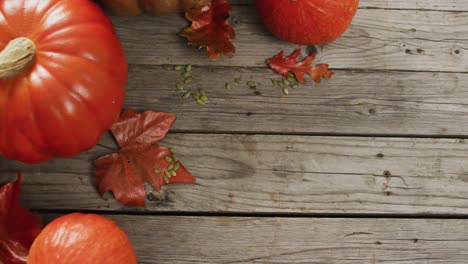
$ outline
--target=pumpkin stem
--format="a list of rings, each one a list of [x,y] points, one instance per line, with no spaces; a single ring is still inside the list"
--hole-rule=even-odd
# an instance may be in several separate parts
[[[24,69],[28,67],[33,60],[36,52],[36,46],[33,41],[27,38],[21,37],[10,41],[3,51],[0,52],[0,80],[8,79],[16,76],[21,73]]]

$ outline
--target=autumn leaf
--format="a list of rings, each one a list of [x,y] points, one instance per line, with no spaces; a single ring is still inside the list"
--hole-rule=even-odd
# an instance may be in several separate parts
[[[116,199],[124,205],[135,206],[144,206],[145,200],[145,181],[159,191],[162,185],[173,183],[194,183],[195,179],[184,167],[177,159],[175,155],[170,149],[154,144],[164,138],[176,118],[174,114],[149,111],[139,114],[129,108],[120,117],[111,130],[120,148],[119,152],[115,153],[99,158],[94,162],[95,168],[96,183],[98,191],[102,196],[105,192],[112,191]]]
[[[312,64],[316,57],[316,53],[313,54],[301,61],[299,61],[299,57],[301,53],[301,49],[297,49],[289,56],[287,58],[283,58],[284,54],[284,50],[280,52],[272,58],[267,61],[267,62],[272,69],[283,76],[288,77],[288,73],[291,72],[293,73],[298,81],[302,83],[306,82],[305,77],[306,73],[310,75],[315,82],[320,82],[322,77],[328,78],[332,78],[333,72],[328,69],[329,64],[321,64],[314,66]]]
[[[236,34],[232,26],[230,25],[228,20],[230,16],[229,12],[233,9],[227,0],[214,0],[210,3],[202,8],[186,12],[186,16],[192,23],[191,27],[185,29],[181,34],[183,36],[187,38],[189,43],[200,48],[206,47],[209,58],[215,61],[219,56],[226,55],[230,56],[235,52],[235,48],[231,41],[231,40],[236,38]]]
[[[19,206],[19,198],[21,191],[22,174],[18,172],[18,177],[17,181],[7,184],[0,189],[0,263],[9,264],[26,263],[26,261],[29,249],[41,229],[41,221],[38,215],[31,212],[27,209]]]

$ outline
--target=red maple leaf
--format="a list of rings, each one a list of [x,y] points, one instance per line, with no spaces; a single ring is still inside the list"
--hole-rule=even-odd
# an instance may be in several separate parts
[[[221,55],[231,55],[235,52],[235,48],[231,41],[231,40],[236,38],[236,34],[233,28],[228,21],[232,7],[227,0],[214,0],[204,7],[186,12],[186,16],[192,23],[191,27],[185,29],[181,34],[183,36],[187,38],[189,43],[200,48],[206,47],[209,58],[215,60]]]
[[[11,264],[26,263],[28,252],[31,245],[41,229],[41,220],[37,214],[31,212],[27,209],[19,206],[19,198],[21,191],[22,174],[18,172],[18,177],[17,181],[7,184],[0,189],[0,263]]]
[[[333,72],[328,70],[329,64],[321,64],[314,66],[312,64],[316,57],[316,53],[313,54],[301,61],[298,61],[301,53],[301,49],[296,49],[291,55],[286,58],[283,58],[284,54],[284,50],[280,52],[272,58],[267,61],[267,62],[272,69],[283,76],[288,77],[288,73],[291,72],[293,73],[298,81],[302,83],[306,81],[305,76],[306,73],[310,75],[315,82],[320,82],[322,77],[328,78],[332,78]]]
[[[94,163],[97,189],[101,196],[108,191],[112,191],[116,199],[124,205],[137,206],[144,206],[145,198],[145,181],[159,191],[162,185],[172,183],[194,183],[195,179],[184,167],[177,159],[176,157],[168,148],[160,146],[155,143],[163,139],[176,118],[174,114],[149,111],[139,114],[128,108],[110,130],[114,136],[120,148],[119,152],[104,156],[97,159]]]

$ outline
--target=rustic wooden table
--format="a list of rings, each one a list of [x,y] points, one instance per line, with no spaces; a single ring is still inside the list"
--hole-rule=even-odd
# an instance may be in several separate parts
[[[0,159],[0,180],[5,182],[15,177],[14,172],[21,168],[25,174],[22,204],[39,212],[47,219],[72,211],[96,212],[112,218],[128,233],[137,251],[140,263],[468,263],[468,144],[464,140],[468,135],[468,0],[363,0],[352,26],[339,41],[318,47],[318,62],[329,63],[335,72],[334,77],[317,85],[311,83],[284,96],[279,88],[272,85],[270,79],[277,76],[265,66],[265,60],[283,49],[287,54],[297,47],[279,40],[267,33],[257,16],[251,0],[232,0],[234,7],[231,21],[237,31],[237,54],[232,58],[209,62],[204,52],[188,46],[178,34],[187,22],[181,16],[122,18],[112,18],[126,49],[130,72],[126,105],[137,110],[154,110],[177,113],[178,119],[164,143],[177,149],[180,158],[197,179],[197,184],[165,186],[159,194],[147,187],[147,209],[124,208],[109,195],[107,200],[101,199],[95,191],[91,160],[109,152],[115,145],[110,136],[106,136],[94,149],[77,157],[31,166]],[[161,64],[190,64],[203,75],[195,84],[206,89],[210,97],[208,105],[200,106],[190,100],[184,100],[173,86],[180,73],[164,71]],[[224,81],[235,77],[256,80],[259,93],[255,95],[247,87],[236,87],[229,91],[224,90]]]

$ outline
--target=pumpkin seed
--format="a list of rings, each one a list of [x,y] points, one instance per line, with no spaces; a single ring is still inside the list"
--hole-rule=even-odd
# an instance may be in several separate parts
[[[201,100],[205,102],[206,100],[207,102],[207,98],[208,99],[206,95],[202,95],[200,98]]]
[[[163,179],[166,184],[169,184],[170,180],[170,176],[164,175]]]
[[[231,87],[230,83],[225,82],[227,83],[225,83],[225,88],[226,90],[230,90],[231,88]]]
[[[170,173],[171,177],[173,177],[177,175],[177,173],[173,170],[171,170]]]
[[[181,74],[182,76],[182,77],[186,78],[191,74],[189,72],[185,71]]]
[[[177,90],[181,91],[184,90],[184,86],[182,84],[178,83],[176,85]]]
[[[206,91],[204,89],[200,88],[199,91],[199,92],[202,96],[206,96]]]
[[[192,66],[193,65],[190,64],[186,65],[185,70],[186,72],[190,72],[192,68]]]
[[[185,98],[187,98],[191,96],[191,92],[185,92],[182,97]]]
[[[282,81],[284,85],[289,85],[290,84],[288,80],[287,79],[283,79]]]
[[[184,81],[187,85],[189,83],[192,82],[192,80],[196,77],[192,76],[189,76],[185,78]]]
[[[295,77],[292,77],[290,76],[286,79],[290,82],[295,82],[296,81]]]
[[[288,88],[283,88],[283,92],[286,96],[287,94],[288,96],[289,92]]]
[[[160,174],[161,172],[161,170],[159,169],[154,169],[153,172],[157,174]]]
[[[234,80],[237,84],[241,84],[242,82],[243,81],[239,78],[235,78]]]
[[[175,154],[172,155],[173,162],[178,162],[178,160]]]
[[[256,86],[256,82],[254,81],[247,81],[247,85],[252,89],[254,89],[258,86]]]
[[[173,162],[173,161],[172,157],[168,156],[166,156],[165,159],[167,162]]]
[[[204,105],[205,103],[205,101],[200,98],[200,99],[197,100],[197,103],[200,105]]]
[[[166,64],[165,63],[162,67],[166,70],[172,70],[172,65]]]
[[[192,93],[192,95],[193,99],[198,100],[200,97],[201,96],[197,93]]]
[[[174,167],[174,171],[177,171],[180,167],[180,163],[176,163]]]
[[[299,86],[298,84],[294,84],[293,86],[292,84],[292,88],[296,89],[300,87]]]
[[[169,146],[168,150],[170,153],[174,153],[174,148],[170,147]]]
[[[171,176],[170,172],[166,170],[164,174],[166,176],[169,178],[171,177]]]
[[[168,171],[169,169],[169,171],[174,169],[174,165],[172,164],[168,166],[167,169]]]
[[[175,68],[176,71],[181,71],[185,68],[183,66],[179,65],[178,64]]]

